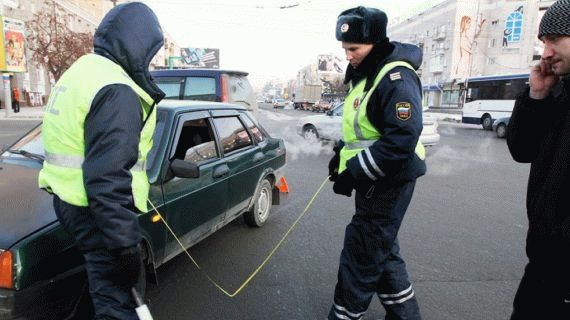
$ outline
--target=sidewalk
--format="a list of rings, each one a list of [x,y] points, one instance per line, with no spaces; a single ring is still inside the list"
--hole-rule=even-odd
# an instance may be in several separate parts
[[[0,120],[42,120],[45,107],[43,106],[32,107],[26,106],[22,106],[19,113],[14,113],[12,109],[9,110],[8,118],[6,115],[6,109],[0,109]]]

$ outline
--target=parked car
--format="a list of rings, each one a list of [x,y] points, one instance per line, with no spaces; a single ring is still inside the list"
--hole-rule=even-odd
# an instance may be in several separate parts
[[[329,101],[321,99],[314,104],[312,110],[310,111],[317,112],[326,112],[331,109],[331,104]]]
[[[492,130],[495,131],[498,138],[506,138],[507,130],[510,118],[511,117],[503,117],[495,120],[492,125]]]
[[[276,108],[285,108],[287,101],[285,99],[277,98],[279,99],[274,99],[273,103],[273,107]]]
[[[339,140],[342,136],[342,113],[343,103],[337,103],[324,115],[316,115],[303,117],[298,121],[296,129],[298,134],[309,140],[317,139],[324,140]],[[437,119],[428,113],[423,113],[423,129],[419,140],[426,146],[432,146],[438,144],[440,139],[440,136],[437,131],[438,125]]]
[[[179,69],[155,70],[151,72],[155,82],[166,95],[166,99],[191,100],[226,102],[238,104],[243,106],[249,111],[256,114],[258,106],[254,90],[247,77],[248,72],[216,69],[205,69],[193,68],[191,69]]]
[[[210,102],[164,101],[159,104],[153,148],[148,156],[147,171],[151,186],[150,199],[187,249],[242,214],[247,225],[262,227],[269,217],[272,204],[279,204],[279,193],[275,185],[282,176],[286,155],[284,141],[270,136],[257,122],[253,116],[241,106]],[[43,161],[42,128],[40,124],[0,155],[0,180],[3,187],[0,198],[0,319],[64,319],[77,310],[88,310],[90,301],[87,289],[82,256],[70,236],[60,226],[52,206],[52,196],[37,188],[37,177]],[[143,239],[142,244],[147,278],[151,278],[158,267],[183,251],[152,210],[139,216]],[[86,315],[76,316],[80,319],[93,318]]]

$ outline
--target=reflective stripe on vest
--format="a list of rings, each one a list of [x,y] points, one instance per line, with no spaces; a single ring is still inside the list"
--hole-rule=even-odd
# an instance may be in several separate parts
[[[371,95],[378,86],[380,82],[388,72],[394,68],[400,66],[405,67],[415,72],[411,65],[402,61],[397,61],[386,64],[375,77],[372,87],[367,92],[363,92],[367,82],[365,78],[355,85],[349,84],[350,89],[345,101],[343,108],[343,118],[342,122],[343,140],[345,144],[340,154],[339,173],[346,169],[346,161],[357,155],[361,166],[369,178],[376,181],[376,177],[365,164],[360,152],[365,150],[373,168],[379,176],[384,176],[384,173],[374,161],[368,149],[380,138],[381,134],[370,122],[366,114],[366,108]],[[425,159],[425,149],[419,140],[414,151],[422,160]]]
[[[76,61],[64,74],[56,84],[50,96],[43,119],[42,135],[46,157],[43,167],[39,175],[39,187],[56,194],[63,200],[77,206],[88,206],[86,190],[84,185],[82,167],[84,160],[85,149],[84,132],[84,123],[94,98],[101,89],[112,84],[123,84],[129,86],[139,97],[143,118],[147,120],[140,134],[139,151],[137,162],[130,170],[132,179],[131,186],[135,207],[143,212],[147,212],[147,205],[148,193],[150,188],[146,174],[146,157],[152,146],[152,141],[156,120],[156,112],[150,110],[154,102],[152,98],[130,78],[122,68],[108,59],[94,54],[88,54]]]

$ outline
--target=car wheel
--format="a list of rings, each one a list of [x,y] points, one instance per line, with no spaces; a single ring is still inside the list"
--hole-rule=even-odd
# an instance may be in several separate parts
[[[488,130],[492,130],[492,127],[493,121],[490,115],[489,114],[485,114],[482,119],[481,121],[483,129]]]
[[[252,209],[244,214],[244,219],[247,225],[254,227],[262,227],[265,223],[270,213],[271,208],[272,204],[272,185],[268,179],[264,179],[261,183],[255,196],[254,203]]]
[[[498,139],[499,138],[505,138],[506,136],[507,128],[505,124],[502,123],[498,125],[496,131]]]
[[[316,140],[320,137],[319,136],[317,129],[312,125],[308,125],[303,128],[303,137],[307,140]]]

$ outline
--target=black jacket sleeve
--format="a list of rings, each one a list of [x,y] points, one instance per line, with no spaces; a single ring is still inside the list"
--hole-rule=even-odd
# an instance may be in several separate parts
[[[511,155],[515,161],[523,163],[528,163],[533,161],[537,156],[547,128],[547,120],[548,110],[555,105],[555,101],[552,95],[542,100],[537,100],[530,98],[528,88],[524,93],[517,98],[509,123],[507,133],[507,142]]]
[[[380,178],[391,178],[400,173],[407,164],[414,159],[415,148],[422,130],[421,84],[416,74],[410,69],[403,67],[395,67],[381,81],[373,93],[367,105],[367,115],[369,120],[381,134],[380,138],[370,147],[348,161],[348,167],[353,176],[358,180],[376,180]],[[421,163],[419,170],[416,177],[425,173],[425,164],[418,158]]]
[[[92,103],[85,121],[85,160],[83,165],[84,181],[88,199],[89,207],[99,228],[103,234],[104,242],[109,250],[120,248],[132,247],[140,242],[140,229],[133,199],[131,185],[132,178],[129,170],[136,164],[138,156],[138,148],[142,126],[142,112],[138,96],[130,87],[120,84],[114,84],[105,87],[99,91]]]

